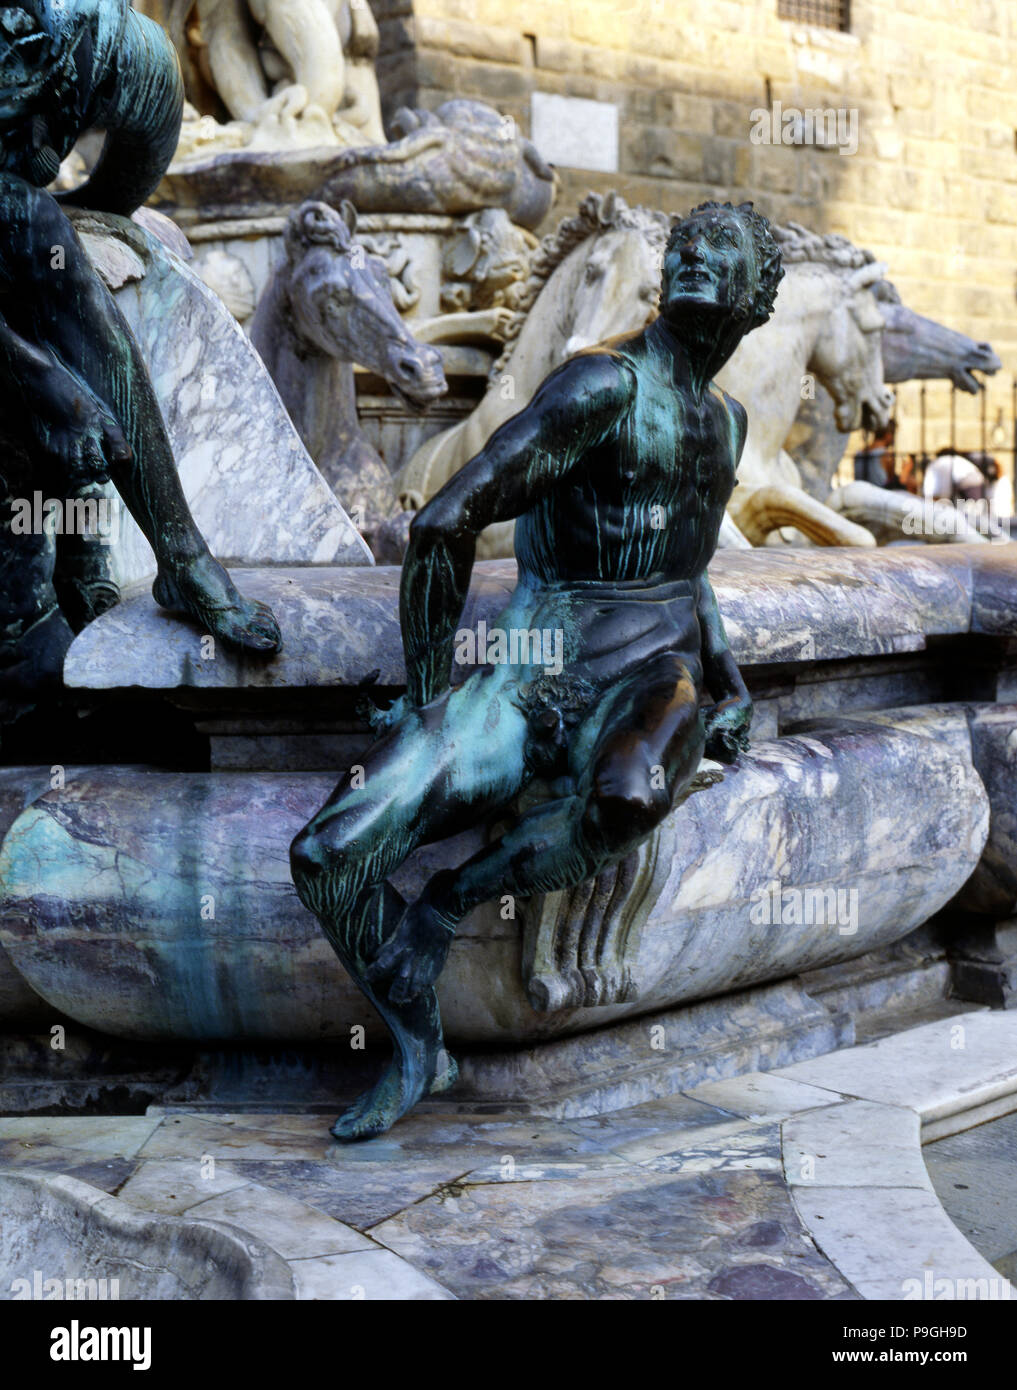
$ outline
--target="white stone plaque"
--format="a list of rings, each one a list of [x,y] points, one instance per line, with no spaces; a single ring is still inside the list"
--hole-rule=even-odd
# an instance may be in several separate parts
[[[616,104],[534,91],[531,96],[531,139],[540,153],[548,162],[564,167],[610,172],[618,171],[618,150],[619,112]]]

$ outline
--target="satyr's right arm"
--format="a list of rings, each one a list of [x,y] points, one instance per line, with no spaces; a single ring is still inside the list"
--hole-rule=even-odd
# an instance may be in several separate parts
[[[570,359],[546,379],[528,405],[503,425],[476,456],[465,465],[420,512],[410,528],[410,541],[402,571],[400,609],[409,702],[417,707],[428,703],[449,685],[455,637],[469,585],[478,535],[489,525],[519,517],[558,483],[586,453],[610,433],[633,388],[630,369],[609,353],[597,353]]]

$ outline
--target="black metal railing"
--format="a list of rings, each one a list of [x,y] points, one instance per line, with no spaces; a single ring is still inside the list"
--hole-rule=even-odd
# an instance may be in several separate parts
[[[995,377],[985,379],[985,388],[976,397],[945,383],[905,383],[896,387],[893,417],[895,442],[883,449],[883,457],[892,467],[893,477],[921,490],[927,468],[944,449],[970,459],[980,467],[989,459],[996,461],[1001,476],[1009,478],[1012,487],[1017,473],[1017,376],[1008,383]],[[938,396],[941,407],[943,392],[948,394],[948,409],[930,413],[930,405]],[[900,447],[902,438],[914,440],[917,434],[917,448]],[[876,438],[870,433],[865,436],[865,450],[872,450]]]

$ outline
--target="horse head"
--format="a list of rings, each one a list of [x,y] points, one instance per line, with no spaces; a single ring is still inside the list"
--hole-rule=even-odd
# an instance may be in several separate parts
[[[974,394],[982,389],[982,385],[973,375],[974,370],[994,375],[1003,365],[988,342],[978,342],[935,321],[916,314],[902,303],[894,287],[884,280],[874,288],[886,323],[883,341],[884,378],[887,382],[894,383],[915,379],[949,378],[960,390]]]
[[[306,202],[293,213],[286,226],[285,242],[289,271],[288,297],[294,327],[303,345],[340,361],[355,362],[380,376],[411,409],[422,410],[447,391],[440,351],[415,340],[401,319],[393,301],[388,270],[383,261],[354,240],[356,213],[350,202],[343,202],[339,212],[320,202]]]
[[[562,309],[558,322],[567,333],[561,356],[566,357],[620,333],[640,330],[655,316],[660,286],[660,266],[667,221],[639,209],[629,209],[621,198],[612,193],[599,201],[596,211],[602,229],[582,242],[568,257],[567,291],[561,298]]]
[[[886,266],[880,263],[870,262],[854,269],[826,268],[833,289],[828,312],[807,365],[833,397],[838,428],[845,432],[861,427],[872,430],[881,430],[889,422],[894,396],[885,384],[882,349],[885,320],[872,287],[885,276]]]

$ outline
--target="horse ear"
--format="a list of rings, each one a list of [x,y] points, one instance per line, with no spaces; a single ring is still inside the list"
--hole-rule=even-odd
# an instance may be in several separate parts
[[[627,209],[627,202],[616,189],[611,189],[604,198],[600,210],[600,220],[603,225],[609,227],[613,226],[619,218]]]
[[[880,262],[870,262],[855,270],[846,278],[845,285],[847,293],[852,295],[864,289],[869,288],[876,282],[884,277],[888,271],[888,265]]]
[[[342,199],[338,210],[341,218],[345,224],[351,236],[355,234],[357,219],[357,213],[353,203],[346,199]]]

